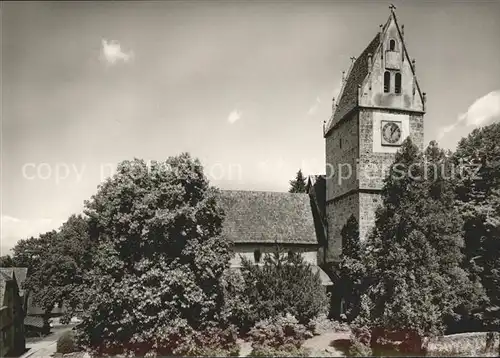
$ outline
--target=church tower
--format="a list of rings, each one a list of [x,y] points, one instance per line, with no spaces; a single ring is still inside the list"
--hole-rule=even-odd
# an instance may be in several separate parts
[[[333,100],[333,114],[324,129],[326,152],[326,204],[325,211],[327,227],[327,244],[321,259],[327,262],[336,261],[341,253],[341,230],[350,216],[354,215],[359,224],[360,236],[361,240],[365,239],[374,224],[376,207],[381,203],[380,194],[385,176],[402,142],[409,136],[417,146],[423,149],[423,119],[425,111],[425,93],[422,93],[417,82],[415,60],[410,59],[404,40],[404,26],[399,27],[393,6],[391,5],[389,18],[358,58],[352,58],[352,63],[347,73],[343,74],[342,85],[338,98]]]

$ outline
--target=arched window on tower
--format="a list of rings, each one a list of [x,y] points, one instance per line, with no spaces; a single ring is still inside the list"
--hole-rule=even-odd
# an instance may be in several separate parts
[[[401,73],[396,73],[395,76],[395,92],[396,94],[400,94],[401,92]]]
[[[396,51],[396,43],[394,39],[391,39],[389,43],[389,50],[392,51]]]
[[[390,72],[386,71],[384,74],[384,92],[387,93],[390,91],[390,81],[391,75],[390,77]]]

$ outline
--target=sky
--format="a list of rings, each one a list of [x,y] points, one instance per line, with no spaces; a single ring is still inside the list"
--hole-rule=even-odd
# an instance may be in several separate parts
[[[1,153],[1,247],[4,254],[20,239],[58,228],[70,215],[83,211],[83,203],[95,193],[100,182],[114,171],[118,162],[128,159],[162,160],[185,151],[200,159],[212,184],[224,189],[287,191],[290,180],[300,167],[306,175],[324,173],[324,143],[321,124],[331,116],[331,99],[339,91],[342,73],[350,64],[350,57],[359,55],[389,16],[388,1],[287,1],[276,1],[52,2],[1,2],[1,98],[2,102]],[[500,119],[500,1],[409,1],[394,2],[399,23],[405,25],[405,40],[410,56],[416,59],[417,76],[422,90],[427,93],[427,112],[425,116],[425,142],[435,139],[444,147],[453,149],[459,139],[475,128]]]

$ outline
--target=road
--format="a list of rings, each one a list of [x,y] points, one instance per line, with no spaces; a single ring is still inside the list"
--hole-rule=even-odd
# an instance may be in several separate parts
[[[32,339],[28,338],[26,343],[26,347],[27,351],[19,358],[24,358],[47,357],[51,357],[56,351],[58,338],[65,332],[70,331],[75,325],[57,325],[51,329],[51,333],[49,335],[39,339]]]

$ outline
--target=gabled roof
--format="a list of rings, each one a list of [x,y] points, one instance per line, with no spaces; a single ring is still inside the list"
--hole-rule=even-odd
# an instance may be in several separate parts
[[[356,107],[358,100],[358,88],[364,84],[373,67],[373,59],[370,68],[369,59],[369,53],[374,57],[381,51],[381,38],[386,32],[391,22],[394,21],[398,30],[399,35],[402,40],[403,48],[406,58],[408,54],[404,40],[400,30],[394,10],[391,10],[391,13],[386,23],[375,36],[357,59],[353,62],[348,70],[337,98],[333,113],[325,127],[324,132],[324,137],[328,134],[335,124],[347,114],[352,109]],[[416,84],[420,97],[421,93],[417,80]],[[415,68],[410,64],[413,74]]]
[[[272,192],[254,191],[229,191],[223,190],[220,194],[220,203],[226,215],[223,224],[222,235],[237,244],[248,243],[310,244],[317,244],[317,241],[309,194],[301,193]]]
[[[307,182],[306,189],[310,197],[313,214],[318,241],[318,242],[322,244],[326,244],[327,229],[326,216],[326,175],[310,175]]]
[[[22,298],[24,295],[24,290],[23,285],[27,275],[27,268],[21,267],[11,267],[7,268],[3,267],[0,267],[0,272],[5,275],[11,279],[15,278],[18,286],[19,294]]]
[[[306,189],[323,220],[325,218],[326,200],[326,175],[312,175],[308,177],[308,181],[306,187]]]
[[[340,109],[343,109],[353,107],[357,104],[358,92],[358,86],[361,86],[369,72],[368,59],[368,53],[374,55],[380,44],[380,36],[378,32],[362,53],[351,65],[347,73],[337,99],[335,109],[330,119],[325,128],[325,135],[328,133],[336,121]]]
[[[0,306],[1,308],[4,304],[4,300],[7,284],[7,282],[13,280],[8,275],[3,272],[0,271]]]

